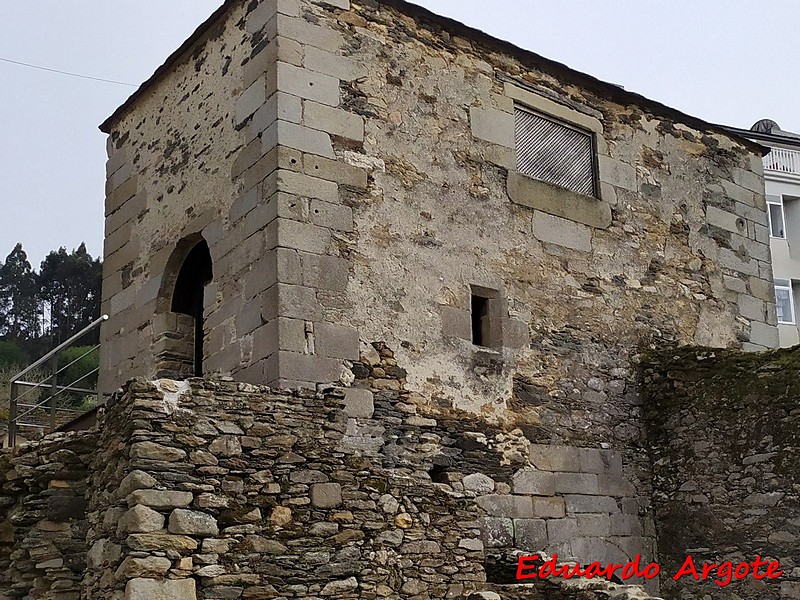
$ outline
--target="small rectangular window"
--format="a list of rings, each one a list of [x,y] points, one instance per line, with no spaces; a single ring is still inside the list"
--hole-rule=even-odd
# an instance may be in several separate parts
[[[588,196],[597,196],[595,171],[594,144],[592,134],[576,127],[520,107],[515,107],[515,139],[518,172],[532,178]]]
[[[473,294],[471,300],[472,338],[472,344],[480,346],[486,346],[485,340],[486,334],[484,330],[488,316],[488,298],[478,296]]]
[[[768,200],[767,204],[771,237],[785,239],[786,237],[783,204],[780,197],[772,196],[768,196]]]
[[[774,286],[775,292],[777,318],[779,323],[784,324],[794,324],[795,320],[791,285],[789,281],[781,280],[775,280]]]

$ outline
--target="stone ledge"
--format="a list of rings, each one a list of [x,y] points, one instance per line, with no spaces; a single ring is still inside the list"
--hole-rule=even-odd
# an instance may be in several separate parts
[[[536,180],[516,172],[509,172],[507,183],[507,193],[512,202],[530,208],[536,209],[542,212],[596,228],[605,229],[611,225],[612,221],[611,205],[600,199],[589,197]]]

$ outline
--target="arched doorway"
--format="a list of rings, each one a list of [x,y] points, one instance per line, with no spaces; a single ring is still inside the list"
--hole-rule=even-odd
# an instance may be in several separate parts
[[[193,376],[202,376],[204,351],[204,324],[205,288],[213,279],[213,267],[208,245],[201,235],[192,235],[180,241],[168,261],[164,274],[157,304],[157,312],[154,322],[154,352],[156,376],[178,379]]]
[[[203,240],[194,246],[185,259],[179,271],[172,298],[172,312],[192,317],[194,328],[194,363],[193,374],[198,377],[203,375],[203,326],[204,292],[205,286],[213,279],[213,271],[211,258],[207,243]]]

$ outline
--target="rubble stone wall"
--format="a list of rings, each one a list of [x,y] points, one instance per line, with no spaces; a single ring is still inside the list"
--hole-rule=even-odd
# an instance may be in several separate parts
[[[698,584],[689,577],[676,582],[662,577],[662,592],[666,598],[714,598],[771,599],[800,597],[800,411],[798,407],[800,354],[796,348],[751,355],[711,349],[670,349],[653,355],[643,364],[648,435],[653,461],[654,515],[658,537],[658,552],[664,571],[675,574],[689,553],[697,564],[752,561],[758,556],[779,563],[784,576],[777,580],[754,581],[752,577],[721,587],[713,583],[717,576]]]
[[[41,442],[25,445],[13,451],[6,449],[0,451],[0,598],[49,598],[63,600],[78,600],[87,558],[86,540],[89,523],[86,517],[86,500],[89,488],[88,476],[97,446],[96,432],[83,432],[79,434],[53,434]]]
[[[480,591],[478,598],[593,598],[586,589],[603,590],[621,598],[646,598],[643,588],[608,583],[542,580],[529,585],[510,585],[492,576],[493,518],[483,509],[487,497],[533,502],[531,495],[512,493],[511,482],[518,468],[504,459],[500,431],[470,429],[470,424],[418,416],[401,391],[355,388],[319,394],[308,391],[280,393],[230,380],[184,382],[135,380],[110,401],[100,419],[99,431],[55,435],[3,453],[0,598],[179,600],[233,598],[467,598]],[[544,542],[539,539],[529,552],[542,550]],[[544,491],[541,500],[552,499],[552,492]],[[514,570],[513,558],[503,568]]]

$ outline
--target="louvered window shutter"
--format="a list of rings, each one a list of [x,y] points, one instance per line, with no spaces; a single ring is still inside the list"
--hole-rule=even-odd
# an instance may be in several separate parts
[[[515,136],[518,172],[533,178],[585,195],[596,196],[595,176],[592,138],[590,134],[521,108],[515,108]]]

